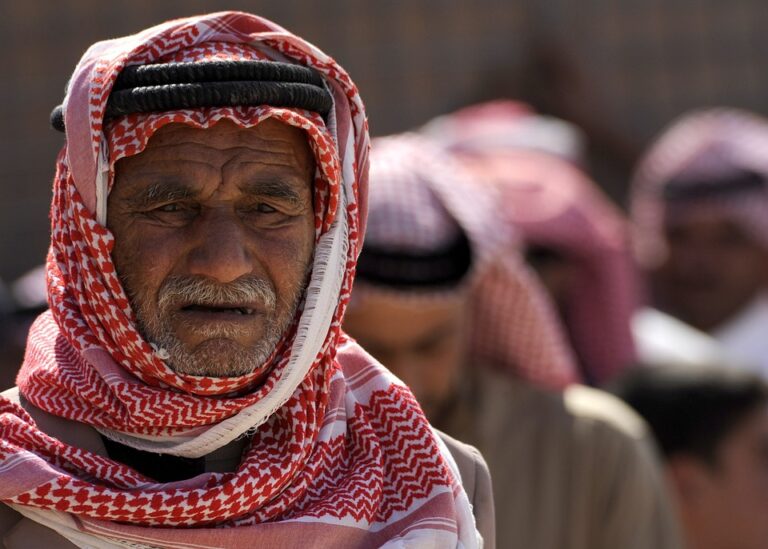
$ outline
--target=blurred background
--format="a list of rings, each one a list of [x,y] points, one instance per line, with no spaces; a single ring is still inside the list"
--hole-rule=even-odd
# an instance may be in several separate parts
[[[9,282],[44,260],[48,239],[47,213],[56,153],[63,137],[48,127],[49,111],[62,100],[64,84],[84,50],[97,40],[129,34],[173,17],[226,9],[248,10],[274,20],[332,54],[352,75],[368,108],[373,135],[403,131],[461,106],[496,97],[523,99],[544,112],[572,121],[588,134],[591,172],[612,197],[623,204],[629,171],[645,144],[675,116],[696,106],[731,105],[768,115],[768,72],[764,68],[768,13],[762,0],[580,0],[476,0],[469,2],[430,0],[392,0],[375,2],[287,0],[276,1],[134,0],[130,2],[5,0],[0,19],[0,67],[3,75],[0,87],[0,186],[3,198],[0,202],[0,278]]]

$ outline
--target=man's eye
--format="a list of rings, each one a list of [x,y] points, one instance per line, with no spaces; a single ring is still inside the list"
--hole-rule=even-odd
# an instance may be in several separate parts
[[[273,213],[277,212],[277,210],[271,206],[267,204],[263,203],[259,203],[255,208],[258,212],[263,213]]]
[[[279,213],[283,211],[267,203],[261,202],[256,202],[242,206],[241,213],[247,215],[253,215],[260,216],[266,214],[272,214]]]
[[[155,209],[155,211],[162,212],[167,212],[169,213],[181,211],[182,209],[181,205],[177,203],[170,203],[161,206]]]

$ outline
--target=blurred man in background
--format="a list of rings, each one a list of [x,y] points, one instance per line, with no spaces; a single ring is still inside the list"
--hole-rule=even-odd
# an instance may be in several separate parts
[[[637,410],[650,426],[664,455],[668,482],[671,486],[678,514],[683,527],[688,549],[768,549],[768,417],[768,386],[755,374],[732,368],[671,366],[635,369],[618,382],[616,393]]]
[[[768,296],[765,291],[768,280],[768,121],[748,113],[727,108],[692,113],[674,123],[657,141],[639,167],[632,187],[632,215],[636,226],[638,259],[648,275],[652,301],[654,306],[714,338],[732,360],[768,375]]]
[[[676,526],[673,522],[653,449],[642,421],[623,404],[603,393],[572,383],[578,378],[555,316],[536,280],[527,271],[508,227],[497,217],[492,194],[479,192],[453,160],[421,137],[407,135],[373,140],[369,228],[358,268],[356,285],[344,325],[346,330],[412,388],[432,423],[450,434],[471,441],[484,453],[492,474],[497,515],[497,534],[500,547],[535,549],[656,549],[678,547]]]
[[[567,123],[538,115],[519,103],[508,101],[495,101],[462,109],[452,114],[437,118],[426,126],[424,131],[437,140],[473,173],[473,181],[484,187],[481,192],[494,193],[500,206],[500,221],[513,228],[523,240],[526,260],[536,271],[555,304],[574,350],[585,381],[600,386],[633,362],[635,357],[630,322],[637,300],[637,284],[629,250],[629,232],[623,216],[593,182],[576,167],[583,153],[583,143],[579,131]]]

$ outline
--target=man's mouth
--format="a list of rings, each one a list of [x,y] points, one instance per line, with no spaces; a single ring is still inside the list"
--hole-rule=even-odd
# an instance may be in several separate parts
[[[163,317],[168,323],[168,330],[172,332],[175,338],[191,349],[206,341],[215,339],[224,340],[241,345],[251,345],[261,337],[265,328],[271,320],[270,313],[260,304],[248,302],[232,303],[180,303],[172,310],[167,312]]]
[[[222,326],[226,325],[232,327],[239,326],[243,329],[253,325],[253,322],[262,317],[265,311],[262,306],[255,303],[234,302],[236,303],[192,303],[184,304],[177,309],[177,318],[187,324],[202,327]]]
[[[195,338],[208,339],[212,337],[235,338],[249,337],[265,319],[265,312],[263,307],[253,303],[191,303],[180,306],[174,315],[175,321],[181,323],[175,327],[189,337],[193,333]]]
[[[212,305],[190,304],[181,308],[182,312],[204,313],[223,314],[246,315],[252,315],[256,312],[254,308],[249,306],[233,305]]]

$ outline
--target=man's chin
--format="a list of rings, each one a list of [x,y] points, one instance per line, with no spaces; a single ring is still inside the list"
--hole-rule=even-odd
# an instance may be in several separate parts
[[[163,348],[169,353],[168,364],[176,373],[197,376],[222,377],[235,377],[250,374],[262,365],[272,352],[265,349],[251,346],[247,347],[227,338],[211,338],[194,346],[191,351],[181,343]]]

